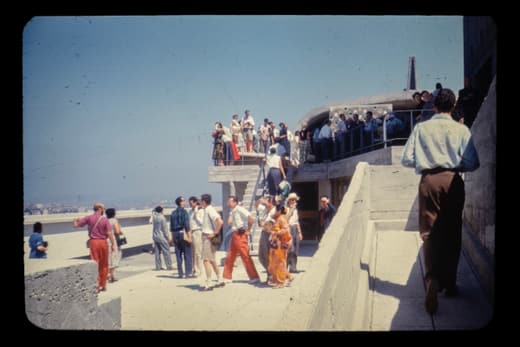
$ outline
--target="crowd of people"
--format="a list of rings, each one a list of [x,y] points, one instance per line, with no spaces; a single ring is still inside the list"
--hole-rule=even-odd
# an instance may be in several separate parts
[[[166,221],[160,206],[154,210],[154,237],[156,261],[156,270],[163,270],[159,253],[163,254],[166,270],[171,270],[170,253],[166,245],[174,245],[177,259],[177,278],[201,278],[200,291],[208,291],[224,286],[232,281],[236,258],[240,257],[245,268],[250,284],[261,283],[260,275],[250,254],[250,241],[255,223],[262,229],[259,242],[258,257],[267,274],[264,284],[277,288],[283,288],[294,279],[293,273],[297,273],[297,261],[299,249],[299,241],[303,239],[297,208],[298,195],[290,193],[282,203],[280,195],[265,195],[255,202],[256,217],[239,203],[238,198],[233,195],[228,198],[229,215],[227,217],[228,228],[224,233],[221,229],[224,223],[222,218],[211,205],[211,195],[205,193],[198,199],[193,196],[189,198],[190,207],[185,209],[185,200],[182,196],[176,199],[177,208],[172,212],[170,219],[170,233],[166,232]],[[226,253],[222,271],[218,267],[215,255],[221,244],[213,241],[216,237],[223,237],[223,247]],[[217,285],[211,285],[214,280]]]
[[[300,163],[317,163],[342,159],[369,149],[373,144],[381,143],[383,136],[383,118],[374,118],[372,111],[367,111],[364,117],[352,112],[339,114],[339,118],[327,119],[319,126],[309,129],[305,123],[301,129],[291,132],[285,122],[280,122],[277,127],[274,121],[265,118],[262,124],[255,130],[255,123],[250,111],[246,109],[244,118],[240,121],[237,114],[233,115],[230,126],[226,127],[220,122],[216,122],[212,133],[213,141],[213,147],[212,158],[215,166],[233,165],[241,158],[239,153],[258,153],[268,155],[272,153],[273,148],[276,153],[286,163],[297,167]],[[396,113],[389,113],[385,116],[387,139],[406,137],[407,131],[409,119]]]
[[[240,121],[237,114],[233,115],[230,126],[226,127],[220,122],[216,122],[212,131],[213,143],[213,147],[212,158],[216,166],[229,165],[233,165],[241,158],[239,153],[253,153],[268,154],[270,148],[275,147],[278,155],[288,159],[294,165],[298,165],[300,158],[297,152],[299,148],[296,133],[294,136],[285,123],[280,122],[277,127],[274,121],[265,118],[259,127],[255,130],[255,122],[249,110],[245,110],[245,116]]]
[[[214,238],[222,237],[223,219],[211,204],[212,196],[204,193],[200,198],[191,195],[188,208],[185,198],[181,196],[175,200],[177,207],[167,219],[163,207],[157,206],[151,215],[153,249],[156,271],[166,270],[173,271],[173,265],[170,248],[174,247],[175,252],[178,278],[203,278],[199,290],[208,291],[231,282],[236,258],[240,255],[251,285],[262,281],[250,254],[250,242],[255,223],[262,229],[260,239],[258,255],[260,263],[268,274],[263,283],[277,289],[289,285],[294,278],[293,274],[298,272],[297,265],[300,242],[303,238],[299,220],[297,205],[300,198],[294,191],[285,196],[279,189],[275,194],[262,196],[255,204],[256,217],[240,204],[237,196],[230,196],[227,202],[229,209],[227,237],[224,248],[226,252],[225,263],[221,272],[216,261],[216,253],[222,242],[214,242]],[[122,244],[120,240],[125,238],[113,207],[106,209],[103,203],[97,202],[94,206],[92,215],[74,219],[72,224],[76,228],[87,226],[89,238],[87,244],[91,257],[98,265],[98,273],[96,287],[97,293],[107,290],[107,282],[117,282],[115,271],[122,257]],[[34,225],[34,233],[29,237],[30,258],[47,258],[48,243],[42,237],[43,225],[37,221]],[[325,196],[321,196],[322,206],[319,212],[320,220],[320,240],[335,213],[335,209]],[[218,283],[212,286],[213,279]]]
[[[292,165],[297,166],[301,163],[318,163],[338,160],[368,151],[383,143],[385,131],[388,146],[394,143],[403,145],[416,124],[430,119],[434,113],[433,104],[438,93],[442,88],[442,83],[437,83],[433,91],[423,90],[412,95],[416,106],[411,110],[398,110],[390,112],[379,118],[375,118],[372,111],[368,110],[362,115],[355,112],[345,112],[331,118],[326,119],[319,125],[309,130],[307,123],[292,133],[284,122],[280,122],[277,127],[274,121],[265,118],[261,124],[255,130],[255,122],[249,110],[245,110],[245,116],[240,120],[237,114],[233,115],[230,126],[226,127],[219,122],[215,123],[215,128],[212,134],[214,139],[213,158],[215,165],[232,165],[240,159],[240,153],[253,153],[269,154],[272,148],[276,148],[276,153]],[[464,89],[459,90],[459,95],[452,117],[470,128],[475,118],[482,100],[480,93],[471,86],[470,79],[466,77]]]
[[[284,123],[280,123],[280,130],[276,131],[275,125],[266,118],[260,129],[258,147],[255,143],[254,121],[247,109],[243,120],[239,121],[237,115],[232,116],[231,131],[219,122],[215,124],[213,153],[216,165],[228,164],[231,157],[235,161],[243,140],[246,152],[261,150],[266,156],[268,192],[255,202],[256,217],[239,203],[237,196],[229,196],[227,203],[229,208],[225,263],[221,273],[216,260],[216,253],[220,246],[215,240],[222,237],[223,219],[211,204],[213,198],[208,194],[189,197],[189,209],[183,196],[179,196],[175,201],[177,207],[166,220],[162,206],[156,206],[151,217],[155,270],[161,271],[163,259],[168,272],[173,270],[170,247],[175,249],[178,278],[203,277],[200,291],[208,291],[231,282],[236,258],[240,256],[251,284],[262,282],[250,254],[250,238],[255,222],[261,229],[258,254],[260,263],[267,273],[265,284],[277,289],[289,285],[298,271],[297,265],[300,242],[303,238],[297,207],[299,197],[295,192],[284,191],[281,184],[286,177],[282,158],[292,152],[290,140],[295,140],[303,156],[296,160],[306,161],[313,152],[318,162],[341,158],[345,155],[348,142],[361,146],[364,138],[374,139],[374,134],[382,123],[381,119],[375,120],[370,110],[366,114],[366,121],[360,120],[358,113],[348,117],[344,114],[339,115],[339,121],[333,125],[331,119],[327,119],[321,128],[316,128],[312,135],[305,125],[292,136]],[[420,235],[424,242],[426,294],[425,308],[432,315],[438,309],[437,292],[446,289],[446,296],[457,295],[456,272],[460,252],[461,218],[464,202],[464,183],[459,173],[479,168],[478,155],[472,141],[469,129],[478,111],[476,93],[468,83],[459,93],[460,106],[451,90],[443,88],[440,82],[434,92],[415,93],[413,97],[421,111],[415,115],[416,124],[403,150],[402,164],[414,168],[422,176],[419,188],[419,215]],[[73,220],[74,228],[88,226],[90,257],[98,263],[97,292],[105,291],[107,282],[116,282],[115,270],[119,265],[122,255],[120,240],[124,237],[114,208],[105,209],[103,203],[95,203],[94,214]],[[48,243],[42,237],[43,225],[37,222],[29,239],[30,258],[47,258]],[[337,210],[324,194],[320,199],[318,242],[322,238]],[[397,135],[403,130],[403,123],[394,113],[385,116],[388,136]],[[218,283],[214,286],[210,285],[214,278]]]

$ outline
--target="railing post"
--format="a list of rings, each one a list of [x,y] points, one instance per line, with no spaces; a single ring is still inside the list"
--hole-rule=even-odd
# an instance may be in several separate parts
[[[350,144],[349,153],[350,155],[348,156],[352,156],[353,154],[353,146],[354,140],[353,142],[354,135],[351,127],[349,130],[350,135],[349,138],[349,146]]]
[[[388,147],[387,146],[387,137],[386,120],[387,122],[386,118],[386,114],[385,117],[383,119],[383,136],[384,148]]]
[[[408,136],[410,135],[413,129],[414,124],[413,123],[414,119],[413,118],[413,112],[412,110],[408,111],[410,112],[410,130]]]
[[[363,153],[364,151],[365,144],[364,143],[364,130],[363,132],[364,127],[360,126],[359,125],[360,137],[360,153]]]

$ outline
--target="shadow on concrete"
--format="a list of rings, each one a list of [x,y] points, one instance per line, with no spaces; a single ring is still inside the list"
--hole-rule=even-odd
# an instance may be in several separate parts
[[[175,279],[183,279],[178,277],[180,276],[176,275],[173,275],[174,274],[170,275],[158,275],[154,277],[160,278]]]
[[[303,243],[300,243],[298,257],[313,257],[319,246],[319,242],[307,242]]]
[[[193,290],[199,292],[201,287],[201,285],[199,284],[188,284],[186,285],[177,285],[177,287],[181,287]],[[212,288],[213,290],[213,287],[209,287]]]
[[[432,330],[433,326],[432,317],[424,310],[424,298],[425,292],[423,279],[423,275],[419,252],[416,257],[415,261],[408,271],[402,267],[401,268],[399,263],[394,263],[395,269],[391,265],[385,264],[385,269],[377,269],[378,276],[370,272],[370,266],[364,263],[360,263],[360,268],[365,271],[369,271],[369,287],[373,294],[370,308],[371,312],[371,329],[387,331]]]
[[[414,199],[414,201],[408,215],[407,221],[404,230],[407,231],[418,231],[419,229],[418,221],[419,219],[419,213],[418,215],[419,206],[418,195],[416,195]]]
[[[447,297],[443,291],[438,294],[439,307],[435,315],[431,315],[426,312],[424,304],[425,296],[423,257],[423,249],[422,244],[410,269],[410,262],[399,263],[399,257],[385,259],[386,264],[379,265],[380,269],[375,269],[376,274],[372,273],[369,264],[360,263],[360,268],[369,273],[369,287],[372,292],[372,299],[369,308],[371,312],[370,330],[397,331],[424,330],[472,330],[484,328],[491,322],[493,310],[486,298],[479,282],[472,271],[462,251],[460,257],[457,272],[457,285],[460,293],[455,297]],[[389,264],[386,260],[390,260]]]

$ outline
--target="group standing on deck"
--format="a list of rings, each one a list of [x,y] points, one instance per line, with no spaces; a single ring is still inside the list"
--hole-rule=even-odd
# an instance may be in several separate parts
[[[175,200],[177,207],[171,214],[168,222],[162,206],[157,206],[153,211],[151,219],[152,229],[153,250],[155,261],[155,270],[173,270],[170,246],[175,249],[178,278],[201,278],[200,291],[209,291],[216,287],[223,287],[232,281],[236,257],[240,256],[251,284],[261,283],[280,289],[289,284],[294,278],[293,274],[298,273],[297,266],[299,243],[303,238],[298,216],[297,203],[300,197],[294,193],[290,193],[285,201],[281,203],[279,195],[265,195],[255,203],[257,217],[240,205],[237,196],[230,196],[227,203],[230,210],[227,221],[230,229],[231,237],[223,272],[219,270],[215,255],[221,244],[212,239],[222,236],[221,229],[224,223],[221,216],[211,204],[212,200],[211,195],[205,193],[198,199],[193,196],[189,198],[189,208],[186,208],[186,200],[181,196]],[[115,271],[122,256],[121,246],[118,241],[120,237],[124,237],[119,223],[115,217],[115,208],[104,209],[104,203],[95,203],[93,215],[73,220],[73,227],[87,226],[89,238],[88,243],[91,259],[98,264],[97,292],[106,291],[108,282],[116,282]],[[267,274],[266,281],[262,281],[249,252],[250,235],[255,223],[262,228],[259,249],[259,259]],[[41,236],[41,227],[35,225],[35,233],[30,242],[35,250],[30,254],[38,252],[43,258],[45,250]],[[161,266],[163,260],[166,267]],[[215,279],[217,284],[211,285]]]
[[[169,272],[173,269],[169,246],[175,247],[178,278],[205,277],[200,291],[208,291],[232,281],[233,270],[236,257],[240,255],[251,285],[262,281],[249,252],[249,236],[255,223],[262,228],[258,254],[260,263],[267,272],[266,284],[276,288],[283,288],[291,283],[297,270],[299,243],[303,238],[296,205],[299,198],[294,192],[281,201],[277,196],[280,180],[286,178],[284,167],[275,147],[271,147],[267,157],[269,194],[256,201],[257,218],[240,205],[237,196],[230,196],[227,203],[231,211],[227,221],[231,229],[230,245],[222,274],[219,270],[215,257],[218,245],[212,240],[220,235],[223,222],[222,218],[211,205],[211,195],[203,194],[200,199],[190,197],[188,211],[183,196],[176,199],[177,208],[170,216],[169,228],[161,206],[155,207],[151,220],[153,224],[153,240],[156,270],[162,270],[161,255]],[[461,246],[462,213],[464,205],[464,181],[460,173],[476,170],[479,166],[479,160],[468,127],[454,120],[453,112],[456,106],[454,92],[441,86],[436,91],[432,102],[434,113],[415,126],[404,148],[401,160],[404,166],[414,167],[421,178],[418,193],[420,234],[423,241],[426,292],[425,309],[433,315],[438,307],[437,294],[444,290],[447,297],[458,296],[456,274]],[[103,203],[95,203],[94,214],[73,221],[75,227],[88,226],[90,255],[98,264],[97,292],[106,290],[106,283],[116,281],[115,271],[121,258],[121,250],[116,236],[122,235],[121,228],[115,217],[115,209],[105,210]],[[321,196],[320,200],[318,241],[322,237],[337,211],[326,196]],[[41,223],[36,223],[30,240],[31,258],[45,258],[48,245],[41,236],[42,228]],[[248,133],[254,124],[247,111],[244,130]],[[471,108],[467,100],[465,115],[469,120]],[[248,152],[252,150],[251,137],[246,136]],[[278,137],[279,144],[285,146],[284,135]],[[241,138],[238,133],[233,132],[231,139]],[[218,123],[216,127],[216,136],[223,126]],[[216,286],[211,285],[213,273],[217,282]]]

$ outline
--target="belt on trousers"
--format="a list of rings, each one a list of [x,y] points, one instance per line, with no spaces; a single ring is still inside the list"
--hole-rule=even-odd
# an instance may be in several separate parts
[[[435,167],[437,168],[430,169],[426,169],[421,171],[422,176],[423,175],[428,174],[435,174],[443,172],[449,171],[457,173],[460,172],[458,169],[453,168],[449,168]]]

